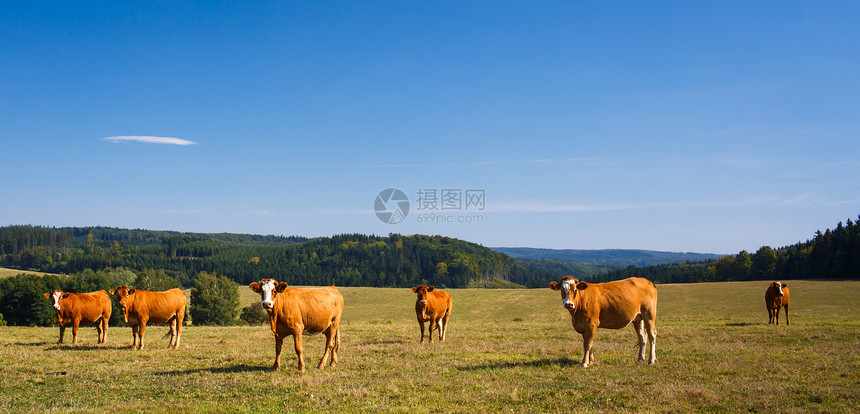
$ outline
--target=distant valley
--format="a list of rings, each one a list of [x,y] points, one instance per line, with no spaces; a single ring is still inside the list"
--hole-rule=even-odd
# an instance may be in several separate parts
[[[518,247],[489,247],[493,250],[517,259],[548,260],[564,262],[606,266],[613,268],[631,266],[646,266],[690,262],[698,262],[718,259],[724,255],[705,253],[671,252],[644,250],[611,249],[597,250],[553,249]]]

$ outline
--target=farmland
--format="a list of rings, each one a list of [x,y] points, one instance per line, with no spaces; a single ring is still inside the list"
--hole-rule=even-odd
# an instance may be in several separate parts
[[[23,273],[36,274],[41,276],[49,273],[34,271],[27,271],[0,267],[0,278],[3,278],[17,275]]]
[[[581,337],[571,330],[569,315],[561,306],[558,293],[548,289],[518,290],[450,289],[454,302],[447,343],[418,344],[419,333],[413,310],[414,296],[409,289],[341,288],[345,299],[339,367],[297,373],[291,339],[287,339],[280,372],[269,371],[275,350],[269,327],[185,327],[179,350],[167,350],[166,326],[147,329],[147,350],[132,352],[130,328],[111,327],[106,345],[97,345],[95,328],[83,328],[77,346],[56,344],[58,328],[0,327],[0,412],[201,411],[205,412],[362,411],[427,412],[670,412],[707,411],[846,412],[860,410],[860,282],[788,281],[792,296],[791,326],[768,326],[763,297],[767,282],[741,282],[659,285],[657,365],[637,364],[633,328],[598,331],[595,343],[595,364],[587,369],[577,367],[582,354]],[[306,364],[315,366],[323,350],[323,336],[304,337]],[[239,293],[244,306],[258,299],[244,286]]]

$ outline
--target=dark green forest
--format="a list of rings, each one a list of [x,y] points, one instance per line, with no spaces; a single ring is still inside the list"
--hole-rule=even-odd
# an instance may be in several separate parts
[[[94,227],[82,228],[53,228],[33,226],[11,226],[0,228],[0,266],[53,273],[71,274],[88,269],[96,270],[113,268],[144,269],[159,269],[188,287],[199,272],[219,273],[243,285],[264,278],[274,278],[298,285],[372,286],[409,287],[424,283],[443,287],[460,288],[495,280],[501,280],[527,286],[540,286],[555,276],[547,271],[525,268],[510,257],[476,244],[441,236],[409,235],[372,236],[355,234],[313,239],[298,237],[241,235],[233,234],[201,234]]]
[[[657,283],[677,283],[764,280],[820,279],[833,280],[860,280],[860,216],[857,221],[847,220],[845,224],[840,221],[833,230],[817,231],[812,239],[793,245],[776,249],[764,245],[752,254],[744,250],[737,254],[725,256],[717,260],[638,267],[630,266],[619,270],[615,270],[591,279],[596,282],[616,280],[634,276],[644,277]]]
[[[54,228],[24,225],[0,227],[0,267],[66,274],[120,268],[134,270],[157,269],[187,288],[201,272],[216,273],[243,285],[269,276],[296,285],[315,285],[408,287],[423,283],[452,288],[476,286],[509,286],[544,287],[549,281],[568,274],[578,278],[596,282],[641,276],[659,283],[706,282],[781,279],[860,279],[860,225],[850,219],[834,228],[816,232],[811,240],[775,249],[765,245],[753,253],[743,251],[714,260],[621,268],[604,264],[572,263],[555,260],[515,259],[477,244],[441,236],[391,234],[387,236],[351,234],[311,239],[295,236],[190,233],[93,227]],[[487,282],[504,281],[501,285]]]

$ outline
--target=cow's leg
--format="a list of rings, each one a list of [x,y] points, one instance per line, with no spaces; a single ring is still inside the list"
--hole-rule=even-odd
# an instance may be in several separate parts
[[[430,318],[429,323],[429,327],[428,331],[429,341],[431,344],[433,341],[433,332],[436,328],[436,320],[435,316]]]
[[[322,357],[318,365],[317,369],[322,370],[329,355],[331,351],[334,346],[334,342],[336,333],[333,331],[331,326],[324,332],[325,338],[325,343],[324,352]]]
[[[98,342],[96,342],[100,344],[103,343],[103,328],[102,319],[101,317],[95,322],[95,326],[97,330],[98,336]]]
[[[441,336],[440,340],[445,342],[447,331],[448,326],[448,322],[450,315],[450,309],[445,315],[442,320],[441,329]]]
[[[424,322],[423,320],[419,318],[418,321],[420,328],[421,334],[420,343],[424,343],[425,335],[425,327]],[[62,340],[62,333],[61,335],[61,342]]]
[[[77,345],[77,337],[79,328],[80,320],[81,319],[73,319],[73,323],[72,327],[73,333],[73,345]]]
[[[132,349],[136,349],[137,347],[138,333],[139,327],[138,325],[134,325],[130,327],[132,328],[133,340]]]
[[[140,320],[138,333],[139,337],[139,347],[138,349],[142,350],[144,347],[144,339],[146,324],[147,321],[145,319],[141,318]]]
[[[646,332],[648,336],[648,340],[650,343],[650,355],[648,360],[648,364],[654,364],[656,361],[656,321],[653,319],[645,319],[644,323]]]
[[[179,310],[177,311],[176,322],[176,326],[177,330],[176,339],[174,343],[174,348],[178,348],[181,338],[185,310],[184,306]]]
[[[335,341],[334,346],[332,350],[332,357],[330,365],[331,366],[333,367],[337,365],[337,359],[340,343],[340,336],[339,325],[335,335]]]
[[[61,323],[59,326],[59,337],[58,344],[62,344],[63,343],[65,328],[65,326]]]
[[[340,316],[336,316],[332,321],[332,323],[329,329],[332,333],[332,338],[327,340],[327,344],[330,344],[331,350],[331,361],[330,366],[333,367],[337,365],[337,354],[339,349],[340,343],[340,333],[339,328]]]
[[[583,339],[583,349],[584,353],[581,365],[582,368],[587,368],[590,363],[593,363],[593,350],[592,350],[594,335],[597,327],[587,327],[585,331],[582,333]]]
[[[303,359],[302,334],[302,330],[296,330],[293,334],[294,338],[294,342],[295,350],[297,356],[298,362],[298,368],[300,372],[305,372],[305,365]]]
[[[777,306],[774,312],[774,317],[775,323],[778,327],[779,323],[779,315],[780,307],[782,306]]]
[[[177,330],[177,320],[175,316],[169,321],[170,337],[168,349],[176,347],[175,343],[177,339],[178,335]]]
[[[789,304],[785,304],[787,305],[784,305],[785,313],[786,325],[790,325],[789,318]],[[777,311],[778,313],[778,310]]]
[[[101,326],[100,341],[100,343],[106,343],[106,335],[108,328],[108,326],[109,318],[103,315],[100,320],[99,322]]]
[[[638,361],[644,361],[647,349],[646,336],[643,320],[641,314],[633,320],[633,327],[637,336],[638,340],[639,350]]]
[[[282,348],[284,338],[276,334],[275,337],[276,341],[275,342],[275,359],[273,365],[273,370],[278,370],[280,366],[280,359]]]
[[[773,316],[772,311],[770,308],[771,307],[767,307],[768,315],[768,324],[772,324],[773,320]]]

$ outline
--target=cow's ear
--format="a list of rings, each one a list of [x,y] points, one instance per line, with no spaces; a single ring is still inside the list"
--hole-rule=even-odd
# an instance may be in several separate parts
[[[412,287],[411,289],[413,293],[417,293],[417,287]],[[47,293],[46,296],[47,297],[48,297]]]
[[[783,288],[789,286],[787,284],[783,283],[782,282],[782,286]]]
[[[130,295],[134,294],[136,290],[134,289],[128,289],[128,295]]]
[[[549,283],[548,287],[553,290],[559,290],[559,285],[557,282],[553,281]]]
[[[69,297],[69,293],[65,293],[60,297],[63,299],[65,299]]]
[[[577,289],[579,290],[583,290],[587,288],[588,286],[586,282],[579,282],[576,286]]]
[[[284,291],[288,286],[289,285],[285,282],[281,282],[277,285],[276,289],[278,293],[280,293]]]
[[[249,286],[253,292],[259,293],[260,291],[260,287],[259,283],[255,282],[252,282]]]
[[[115,292],[114,289],[110,289],[108,292],[110,295],[114,295]]]
[[[49,298],[50,300],[51,296],[49,293],[44,293],[43,295],[45,298]]]
[[[430,286],[428,289],[428,292],[431,292],[435,290],[435,287],[434,286]]]

